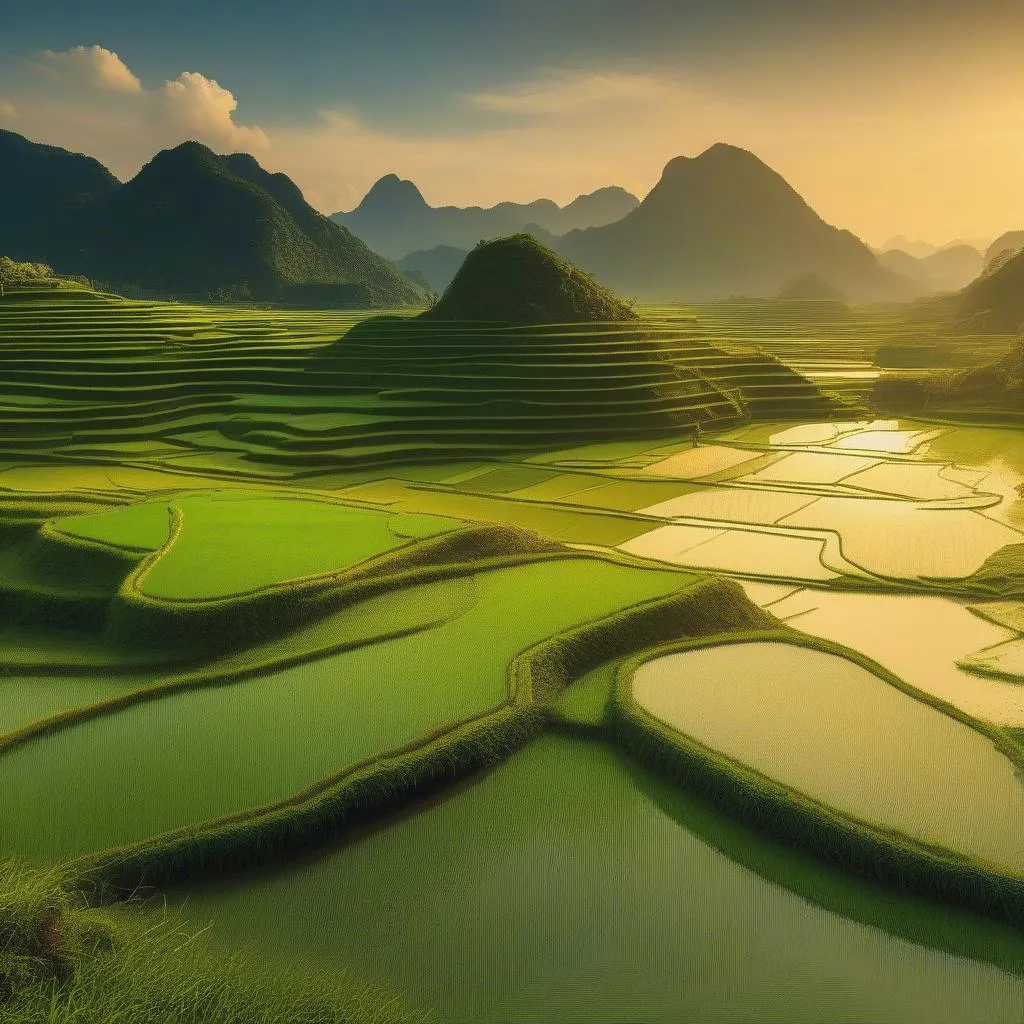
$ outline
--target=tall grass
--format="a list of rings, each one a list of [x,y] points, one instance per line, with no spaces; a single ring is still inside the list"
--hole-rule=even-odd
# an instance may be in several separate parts
[[[0,1024],[397,1024],[417,1020],[394,999],[340,971],[318,975],[269,972],[242,952],[225,959],[212,952],[205,933],[189,930],[178,916],[161,909],[144,913],[136,907],[123,908],[114,919],[105,919],[86,908],[83,898],[63,886],[60,875],[36,871],[10,861],[0,863]]]

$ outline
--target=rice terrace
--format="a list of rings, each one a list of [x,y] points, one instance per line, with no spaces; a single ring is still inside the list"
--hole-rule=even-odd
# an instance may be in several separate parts
[[[235,122],[233,94],[193,71],[153,88],[104,47],[37,48],[38,90],[100,134],[145,101],[144,127],[162,142],[118,175],[35,126],[36,94],[1,75],[0,176],[0,1024],[559,1024],[563,1023],[1024,1024],[1024,231],[935,246],[903,239],[873,248],[819,216],[785,179],[747,148],[719,143],[671,159],[643,197],[611,185],[571,200],[432,207],[412,182],[387,173],[348,211],[325,216],[280,167],[285,136]],[[550,142],[545,121],[607,101],[609,116],[663,94],[612,73],[469,95],[474,111]],[[221,136],[199,106],[173,107],[189,89],[222,112]],[[629,181],[627,155],[610,153],[600,179]],[[1009,228],[1022,207],[994,213]]]

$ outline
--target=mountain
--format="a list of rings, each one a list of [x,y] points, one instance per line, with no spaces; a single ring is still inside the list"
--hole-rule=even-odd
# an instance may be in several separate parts
[[[528,234],[516,235],[480,244],[469,253],[441,298],[421,319],[455,321],[491,321],[515,324],[574,324],[616,321],[634,321],[638,318],[631,307]]]
[[[340,341],[318,348],[310,363],[317,374],[333,373],[341,386],[356,393],[386,394],[404,435],[415,438],[427,452],[456,438],[464,458],[479,450],[494,452],[610,438],[675,436],[698,425],[720,429],[756,418],[775,419],[826,418],[836,410],[836,403],[813,383],[761,350],[730,346],[728,351],[659,323],[643,323],[631,307],[528,234],[519,234],[475,246],[436,305],[418,316],[380,316],[362,319]]]
[[[959,290],[967,285],[981,274],[984,268],[984,258],[979,250],[965,243],[941,249],[920,261],[926,279],[930,281],[940,290]]]
[[[983,256],[977,249],[965,243],[940,249],[922,258],[916,258],[906,251],[895,249],[884,252],[878,258],[885,267],[896,273],[920,283],[922,294],[959,290],[978,277],[984,268]]]
[[[902,235],[896,235],[891,238],[875,252],[881,254],[891,251],[899,251],[907,254],[916,259],[920,259],[936,253],[940,247],[922,240],[912,240]]]
[[[248,153],[220,157],[196,141],[159,153],[129,182],[122,185],[96,161],[0,132],[0,182],[8,184],[0,201],[0,251],[19,259],[36,258],[52,264],[58,272],[81,274],[114,286],[132,286],[167,294],[222,294],[282,301],[377,306],[424,302],[425,292],[343,228],[308,206],[297,186],[286,175],[268,173]],[[7,196],[27,195],[28,203],[12,202]]]
[[[1007,232],[1000,236],[989,246],[984,255],[984,264],[986,268],[991,267],[994,262],[1005,254],[1014,254],[1024,249],[1024,230],[1018,230]]]
[[[549,234],[559,235],[576,228],[605,224],[621,218],[638,204],[637,198],[621,188],[609,187],[578,197],[563,208],[547,198],[524,204],[505,202],[489,208],[444,206],[431,208],[413,182],[388,174],[377,181],[353,212],[332,214],[332,220],[345,226],[374,249],[394,259],[399,259],[412,252],[426,250],[442,245],[468,250],[480,240],[517,233],[533,223]]]
[[[76,224],[83,205],[118,190],[120,183],[102,164],[90,157],[52,146],[35,143],[13,132],[0,130],[0,252],[21,260],[51,263],[69,261],[79,247],[79,240],[69,225]]]
[[[882,265],[896,273],[914,279],[919,279],[923,277],[923,271],[920,257],[916,257],[909,251],[898,248],[893,248],[879,253],[878,258]]]
[[[431,289],[439,293],[444,291],[450,283],[467,255],[467,251],[458,247],[439,245],[427,250],[418,250],[410,253],[398,261],[397,265],[401,271],[415,280],[420,279]]]
[[[1016,333],[1024,331],[1024,249],[1003,261],[997,260],[992,267],[953,298],[953,308],[971,329],[995,333]]]
[[[620,292],[650,300],[707,299],[733,295],[772,296],[794,278],[815,273],[853,299],[894,299],[913,294],[915,286],[883,267],[870,249],[854,235],[823,222],[783,178],[748,151],[719,143],[695,158],[677,157],[668,163],[658,184],[637,208],[615,224],[567,233],[556,246],[566,257]]]

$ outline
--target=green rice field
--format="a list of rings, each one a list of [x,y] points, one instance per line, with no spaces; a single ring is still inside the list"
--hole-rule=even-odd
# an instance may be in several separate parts
[[[877,351],[909,333],[903,312],[819,301],[648,307],[641,323],[529,327],[415,322],[404,313],[285,310],[130,301],[83,291],[72,297],[26,292],[0,306],[0,856],[50,868],[106,911],[146,917],[172,904],[225,955],[244,947],[271,971],[353,971],[443,1022],[728,1021],[1020,1024],[1024,976],[1024,444],[1012,426],[880,418],[869,405]],[[961,338],[953,366],[999,357],[1009,338]],[[952,346],[943,323],[919,332]]]

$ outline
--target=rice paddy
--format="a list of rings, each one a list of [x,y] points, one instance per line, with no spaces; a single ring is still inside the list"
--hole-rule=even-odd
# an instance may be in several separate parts
[[[677,731],[845,814],[990,863],[1009,873],[1024,874],[1024,837],[1018,825],[1024,816],[1024,791],[1013,766],[983,734],[898,690],[857,664],[830,653],[785,644],[741,643],[665,655],[642,664],[632,677],[633,697],[642,708]]]
[[[644,309],[644,323],[528,328],[418,323],[403,317],[133,302],[84,295],[0,303],[0,853],[60,868],[105,901],[140,887],[179,900],[225,952],[251,942],[268,964],[302,970],[348,964],[446,1021],[912,1020],[1014,1024],[1022,1004],[1024,889],[999,889],[1019,872],[1024,713],[1024,571],[1018,435],[1011,430],[871,418],[872,351],[902,329],[895,313],[785,303]],[[662,746],[637,732],[621,702],[621,681],[639,665],[675,664],[656,709]],[[778,783],[770,792],[740,771],[715,789],[716,758],[688,762],[687,736]],[[819,802],[832,851],[816,846],[791,821],[807,798]],[[927,842],[974,865],[950,883]],[[843,834],[832,814],[860,820],[863,832]]]

